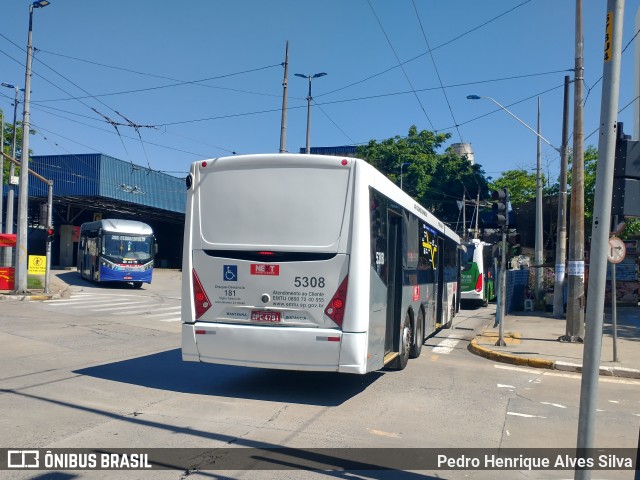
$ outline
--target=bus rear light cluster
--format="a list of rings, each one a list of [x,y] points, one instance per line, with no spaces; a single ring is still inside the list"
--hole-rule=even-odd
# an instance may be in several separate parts
[[[342,327],[344,316],[344,309],[346,300],[348,281],[348,276],[345,277],[327,306],[324,312],[331,320],[339,326]]]
[[[196,320],[202,317],[207,310],[211,307],[211,303],[206,293],[203,288],[195,269],[192,270],[193,282],[193,293],[194,297],[195,317]]]
[[[479,293],[481,293],[483,290],[483,277],[481,272],[478,276],[475,287],[475,291]]]

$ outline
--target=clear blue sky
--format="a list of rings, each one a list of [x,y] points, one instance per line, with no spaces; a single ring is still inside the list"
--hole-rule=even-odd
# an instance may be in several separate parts
[[[31,124],[37,132],[29,142],[34,155],[100,153],[183,177],[193,161],[236,153],[278,152],[280,141],[284,47],[289,42],[289,89],[286,146],[291,153],[305,146],[307,81],[292,74],[328,73],[313,82],[311,146],[359,144],[406,134],[410,126],[453,134],[448,143],[470,142],[477,161],[493,179],[512,168],[536,169],[536,136],[488,100],[467,101],[469,93],[493,97],[534,129],[537,121],[537,97],[541,100],[542,135],[560,147],[564,77],[574,66],[575,0],[450,0],[348,0],[259,0],[209,1],[51,0],[50,6],[34,11],[33,42],[36,49],[31,88]],[[604,27],[606,0],[583,0],[585,79],[585,137],[595,131],[599,125]],[[3,1],[0,19],[0,81],[24,86],[29,0]],[[634,44],[623,53],[620,110],[634,100],[633,70]],[[635,18],[640,0],[626,0],[623,43],[625,47],[635,34]],[[559,155],[543,143],[543,168],[555,179],[559,170]],[[11,119],[13,91],[0,88],[0,106]],[[619,116],[629,134],[633,132],[633,108],[631,104]],[[142,128],[118,126],[120,137],[103,116],[123,125],[129,120]],[[597,133],[588,138],[585,144],[597,146]]]

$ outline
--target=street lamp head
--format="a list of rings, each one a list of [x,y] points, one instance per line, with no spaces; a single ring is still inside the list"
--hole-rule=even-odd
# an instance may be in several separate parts
[[[4,87],[5,87],[13,89],[15,88],[15,86],[7,83],[5,83],[4,82],[0,84]]]
[[[469,95],[468,94],[467,99],[472,100],[476,100],[481,99],[481,97],[477,95]]]
[[[309,76],[307,75],[296,73],[293,75],[303,78],[308,78]]]
[[[317,73],[313,75],[313,78],[317,78],[320,77],[325,76],[328,74],[324,72],[319,72],[321,73]]]
[[[51,3],[47,0],[37,0],[32,3],[33,8],[42,8],[50,4]]]

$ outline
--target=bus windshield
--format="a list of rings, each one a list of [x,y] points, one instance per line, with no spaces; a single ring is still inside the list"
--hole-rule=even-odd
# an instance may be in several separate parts
[[[102,254],[109,257],[124,259],[148,260],[152,258],[153,236],[147,236],[128,235],[110,234],[105,234],[103,239],[102,248]]]
[[[476,247],[472,244],[466,244],[466,251],[463,251],[461,261],[461,266],[463,271],[469,270],[474,262],[474,253]]]

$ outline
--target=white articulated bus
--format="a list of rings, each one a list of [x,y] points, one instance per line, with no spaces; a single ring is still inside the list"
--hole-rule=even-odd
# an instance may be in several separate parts
[[[419,357],[424,340],[440,327],[450,325],[458,307],[460,237],[370,165],[361,159],[314,155],[264,154],[217,158],[193,163],[187,181],[188,190],[184,241],[182,307],[182,358],[186,361],[293,370],[333,371],[362,374],[383,368],[404,369],[409,358]]]

